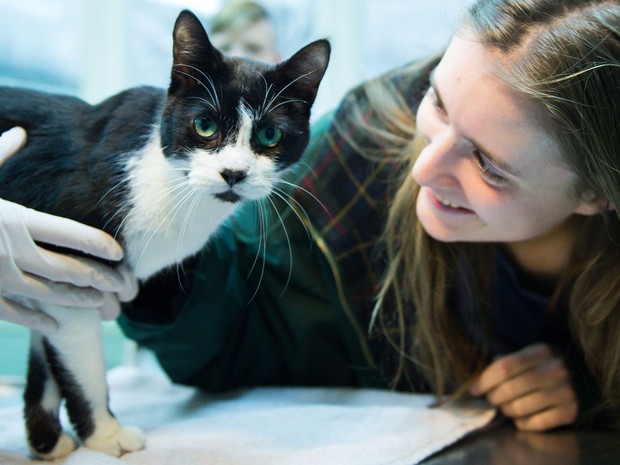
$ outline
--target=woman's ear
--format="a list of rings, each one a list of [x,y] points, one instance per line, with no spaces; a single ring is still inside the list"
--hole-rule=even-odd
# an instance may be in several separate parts
[[[576,208],[574,213],[586,216],[591,216],[603,213],[607,211],[612,211],[616,210],[615,205],[604,198],[591,191],[587,191],[581,195],[581,199]]]

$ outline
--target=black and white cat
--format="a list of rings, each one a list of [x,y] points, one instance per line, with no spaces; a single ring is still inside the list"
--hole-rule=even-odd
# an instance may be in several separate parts
[[[92,106],[72,97],[56,96],[13,88],[0,88],[0,132],[20,124],[28,133],[28,144],[0,168],[0,197],[40,210],[75,219],[107,231],[116,237],[125,249],[125,262],[141,281],[199,251],[219,225],[246,200],[257,200],[268,196],[283,170],[299,159],[308,142],[310,110],[329,60],[330,48],[326,40],[313,42],[279,65],[273,66],[241,58],[225,57],[212,46],[203,27],[193,14],[183,10],[175,24],[172,74],[168,91],[152,88],[133,88]],[[115,456],[144,447],[144,436],[139,429],[121,426],[109,410],[98,310],[58,308],[45,304],[42,309],[60,322],[60,330],[48,336],[32,334],[28,379],[25,394],[25,417],[29,446],[33,456],[49,459],[64,456],[76,447],[70,436],[62,431],[58,415],[62,398],[79,439],[87,446]]]

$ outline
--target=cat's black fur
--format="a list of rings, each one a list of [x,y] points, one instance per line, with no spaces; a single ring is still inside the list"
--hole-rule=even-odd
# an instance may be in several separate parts
[[[6,162],[0,171],[0,197],[49,213],[71,218],[115,234],[122,218],[122,214],[110,219],[124,204],[128,186],[123,183],[107,195],[103,195],[125,176],[122,159],[130,156],[144,146],[161,114],[166,98],[165,90],[145,87],[128,90],[114,96],[93,107],[77,98],[43,93],[27,89],[0,87],[0,132],[15,126],[23,126],[28,134],[28,142],[25,148]]]
[[[150,193],[166,188],[156,176],[168,172],[157,165],[174,166],[181,183],[195,171],[205,168],[204,178],[212,172],[212,166],[202,167],[201,163],[215,163],[222,156],[222,167],[216,177],[224,187],[211,187],[203,192],[196,188],[196,210],[188,222],[189,236],[200,236],[200,216],[223,211],[214,216],[219,223],[245,198],[255,199],[269,192],[252,195],[253,181],[259,185],[274,172],[279,172],[299,159],[308,142],[310,110],[329,59],[329,43],[319,40],[305,47],[284,63],[273,66],[246,59],[226,57],[213,48],[198,18],[184,10],[176,21],[174,32],[174,59],[169,90],[145,87],[127,90],[93,106],[75,98],[13,88],[0,88],[0,132],[18,125],[28,130],[28,143],[19,153],[8,160],[0,169],[0,197],[46,212],[74,219],[109,232],[124,246],[128,264],[142,280],[171,263],[158,262],[158,256],[165,247],[147,249],[153,237],[159,240],[159,225],[146,223],[146,233],[140,229],[150,216],[158,216],[158,205]],[[73,444],[62,431],[58,418],[59,399],[64,397],[70,418],[80,439],[88,446],[115,455],[142,447],[143,439],[139,431],[120,427],[107,408],[107,389],[97,385],[106,381],[88,379],[89,370],[72,360],[72,351],[81,351],[88,345],[99,316],[80,308],[76,313],[43,305],[42,309],[60,320],[62,336],[33,334],[28,378],[25,396],[25,415],[31,452],[37,457],[56,458],[71,451]],[[216,139],[206,139],[198,134],[194,122],[201,116],[218,122],[220,131]],[[274,147],[258,144],[260,128],[281,131],[281,139]],[[178,247],[183,253],[168,260],[177,261],[197,251],[197,243]],[[55,390],[61,391],[51,407],[42,401]],[[213,231],[204,229],[203,244]],[[144,256],[154,263],[142,266]],[[161,209],[173,209],[162,201]],[[226,164],[226,156],[231,158],[230,168]]]

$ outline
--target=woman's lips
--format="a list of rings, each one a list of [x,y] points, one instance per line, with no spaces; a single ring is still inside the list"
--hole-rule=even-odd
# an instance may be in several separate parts
[[[468,214],[473,214],[474,212],[451,201],[442,197],[436,193],[431,190],[433,189],[428,189],[428,196],[432,204],[438,209],[442,211],[453,213]]]

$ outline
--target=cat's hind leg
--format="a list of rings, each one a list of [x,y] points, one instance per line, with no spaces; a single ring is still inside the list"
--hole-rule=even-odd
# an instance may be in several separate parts
[[[59,418],[59,408],[62,401],[60,391],[48,366],[43,346],[42,335],[32,331],[28,368],[27,384],[24,394],[25,407],[24,412],[27,440],[31,455],[37,458],[49,460],[66,456],[76,448],[76,444],[70,436],[63,431]]]
[[[108,389],[106,379],[99,309],[75,309],[46,309],[59,322],[59,330],[45,338],[44,343],[47,360],[65,401],[67,412],[77,434],[85,446],[118,457],[123,453],[143,449],[145,442],[144,434],[137,428],[121,426],[110,410],[108,403]]]

